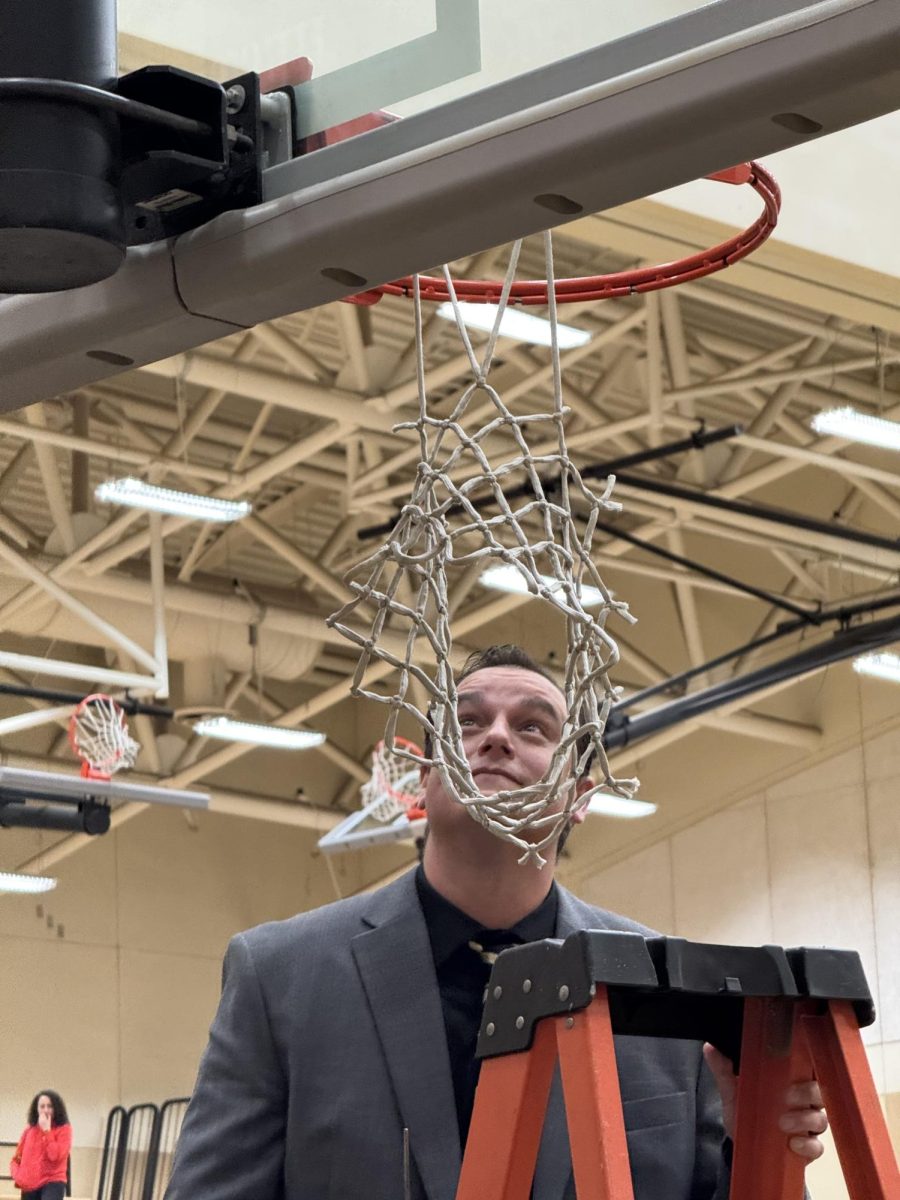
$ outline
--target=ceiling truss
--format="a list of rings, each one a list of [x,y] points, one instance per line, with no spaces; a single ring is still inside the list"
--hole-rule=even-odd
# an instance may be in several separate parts
[[[411,489],[418,458],[417,439],[394,424],[415,417],[416,396],[411,307],[389,298],[372,310],[340,304],[290,317],[0,419],[0,551],[11,574],[0,594],[0,650],[22,646],[46,655],[49,642],[27,618],[63,592],[88,607],[105,595],[151,608],[152,531],[145,515],[98,509],[91,498],[95,483],[108,475],[133,474],[169,486],[254,502],[254,516],[226,529],[207,530],[177,517],[158,521],[157,566],[166,568],[166,619],[209,611],[228,628],[295,637],[318,647],[302,675],[278,683],[289,703],[274,699],[251,666],[231,670],[221,704],[291,725],[313,720],[345,701],[354,656],[324,626],[324,616],[348,597],[342,572],[376,544],[358,531],[393,516]],[[694,489],[699,503],[622,484],[622,531],[808,609],[897,590],[900,552],[854,541],[854,529],[894,540],[900,510],[900,474],[887,454],[812,433],[808,419],[821,408],[847,403],[900,420],[900,351],[885,333],[736,287],[726,275],[670,291],[564,310],[563,319],[592,331],[588,344],[562,354],[569,447],[579,467],[646,450],[698,429],[741,423],[745,432],[707,451],[645,464],[644,478]],[[732,586],[660,559],[614,533],[596,540],[597,562],[620,595],[634,588],[652,637],[631,631],[622,641],[621,680],[626,689],[641,688],[773,629],[784,613]],[[732,736],[813,751],[822,737],[814,721],[766,712],[765,696],[756,695],[652,738],[640,755],[659,754],[701,725]],[[512,620],[519,637],[536,621],[528,598],[485,592],[472,569],[452,583],[458,647],[491,641]],[[215,749],[191,735],[176,758],[167,763],[150,717],[139,721],[146,772],[176,787],[217,779],[249,751],[238,744]],[[553,381],[546,351],[500,340],[492,379],[508,404],[539,408]],[[466,385],[469,366],[450,325],[431,315],[425,325],[427,381],[435,409],[448,410]],[[331,739],[320,752],[340,781],[317,805],[340,810],[365,776],[364,751],[349,735],[343,746]],[[767,504],[832,524],[831,533],[770,528],[751,517],[701,504],[708,497]],[[556,236],[560,271],[579,273],[632,264],[612,247],[589,246],[562,231]],[[222,804],[249,816],[312,812],[307,828],[321,828],[331,817],[292,802],[231,789]],[[104,666],[133,673],[141,646],[109,636]],[[42,765],[61,765],[57,717],[49,714]],[[68,649],[100,667],[102,646],[80,640],[76,621]],[[475,274],[496,269],[500,251],[459,266]],[[123,804],[113,815],[116,826],[137,815],[142,807]],[[738,672],[760,663],[751,651],[729,668]],[[84,843],[76,835],[59,842],[59,857]],[[13,734],[2,741],[6,754],[25,753]],[[475,427],[485,415],[477,401],[465,419]],[[540,272],[539,250],[527,245],[524,257]],[[372,684],[389,670],[379,663],[366,674]]]

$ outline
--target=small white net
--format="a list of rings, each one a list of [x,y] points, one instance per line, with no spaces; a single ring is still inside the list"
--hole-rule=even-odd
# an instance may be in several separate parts
[[[619,652],[605,625],[610,612],[633,622],[626,605],[611,596],[591,559],[591,544],[599,514],[621,509],[611,498],[613,477],[599,496],[589,489],[567,453],[564,425],[568,410],[563,403],[550,234],[544,234],[549,287],[553,402],[551,410],[513,415],[488,378],[522,243],[514,245],[492,331],[480,362],[474,352],[447,268],[445,274],[459,333],[475,376],[446,416],[430,413],[425,381],[422,310],[418,279],[414,281],[419,419],[396,426],[419,432],[420,461],[413,491],[385,545],[348,573],[347,582],[356,596],[327,621],[362,649],[351,691],[390,707],[384,743],[392,748],[398,717],[406,711],[428,731],[433,751],[425,764],[438,771],[445,791],[486,828],[523,850],[520,861],[544,865],[543,849],[555,843],[570,818],[599,790],[632,797],[638,782],[613,779],[601,738],[609,709],[617,694],[607,675]],[[563,689],[567,711],[561,739],[544,777],[535,784],[486,795],[479,791],[465,754],[457,710],[457,690],[450,663],[452,644],[447,572],[476,562],[484,568],[503,566],[517,575],[523,587],[557,611],[565,620],[567,651]],[[388,696],[364,686],[364,675],[373,658],[391,664],[400,672],[396,690]],[[380,640],[386,625],[406,632],[405,654],[395,654]],[[372,613],[376,612],[367,636],[350,625],[352,617]],[[596,783],[579,794],[578,781],[590,768]],[[416,680],[428,697],[427,712],[414,700]],[[435,662],[434,677],[419,664],[422,658]],[[600,604],[595,614],[587,610],[592,597]],[[544,437],[529,444],[531,430]]]
[[[131,769],[140,750],[140,744],[130,736],[124,711],[110,696],[96,695],[85,698],[76,709],[71,719],[69,732],[70,742],[75,751],[91,771],[101,774],[111,775],[123,769]]]

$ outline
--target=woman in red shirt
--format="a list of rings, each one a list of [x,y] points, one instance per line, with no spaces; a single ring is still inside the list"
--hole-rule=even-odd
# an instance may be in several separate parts
[[[69,1154],[71,1149],[72,1133],[64,1102],[56,1091],[44,1090],[34,1097],[28,1111],[28,1124],[21,1137],[10,1165],[13,1182],[23,1191],[22,1200],[61,1200],[65,1197]]]

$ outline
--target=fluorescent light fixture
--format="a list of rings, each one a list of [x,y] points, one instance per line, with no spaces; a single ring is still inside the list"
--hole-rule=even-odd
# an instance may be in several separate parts
[[[657,804],[607,793],[597,793],[589,800],[587,808],[588,813],[613,817],[630,819],[639,818],[651,815],[657,811]]]
[[[886,652],[878,652],[860,656],[853,660],[853,669],[858,673],[894,682],[900,683],[900,656],[894,653]]]
[[[544,318],[523,311],[517,307],[507,307],[500,321],[499,335],[523,342],[546,346],[551,346],[551,323]],[[485,303],[459,302],[460,313],[466,326],[490,333],[495,325],[498,305]],[[557,341],[560,349],[571,349],[586,344],[592,337],[591,333],[574,327],[557,323]],[[446,302],[437,307],[437,315],[449,321],[456,321],[452,303]]]
[[[17,872],[0,872],[0,892],[27,894],[36,894],[46,892],[53,889],[57,886],[57,878],[33,875]]]
[[[99,501],[192,519],[224,523],[237,520],[251,513],[252,506],[249,502],[231,500],[174,490],[153,485],[133,476],[101,483],[95,490],[95,496]]]
[[[505,563],[493,566],[484,571],[480,577],[480,583],[484,586],[514,594],[530,594],[524,575],[512,564]],[[599,589],[582,583],[579,594],[582,604],[586,607],[592,607],[603,603],[603,596]],[[541,581],[554,590],[559,590],[563,587],[560,581],[550,576],[540,575]]]
[[[311,748],[320,745],[326,740],[324,734],[315,731],[235,720],[224,716],[217,716],[200,720],[193,725],[193,730],[200,735],[230,741],[282,749],[299,750]]]
[[[849,406],[845,406],[820,412],[812,418],[810,423],[813,430],[821,434],[829,434],[887,449],[900,450],[900,423],[860,412]]]

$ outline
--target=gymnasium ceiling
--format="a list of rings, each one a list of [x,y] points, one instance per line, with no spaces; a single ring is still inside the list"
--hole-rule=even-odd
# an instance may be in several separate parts
[[[10,415],[0,421],[0,530],[27,558],[105,616],[129,610],[146,642],[151,636],[147,518],[112,512],[92,499],[94,485],[111,476],[136,472],[167,486],[203,491],[237,478],[254,517],[221,530],[166,521],[167,612],[173,649],[173,703],[196,702],[197,674],[181,665],[200,656],[178,625],[196,613],[208,622],[209,700],[249,718],[282,714],[328,732],[327,746],[287,762],[279,752],[217,746],[191,735],[189,726],[139,720],[143,776],[216,788],[221,810],[320,829],[354,804],[382,715],[345,699],[355,660],[352,647],[325,628],[324,619],[347,594],[342,574],[379,543],[358,530],[390,520],[410,489],[416,466],[390,422],[415,419],[416,401],[412,306],[389,297],[371,309],[339,304],[292,316]],[[679,483],[707,496],[766,504],[830,524],[829,534],[761,524],[740,514],[623,485],[621,529],[809,611],[896,590],[900,553],[854,541],[853,530],[896,539],[900,482],[892,454],[813,434],[809,418],[820,409],[846,404],[896,419],[900,414],[900,315],[896,278],[773,242],[753,259],[725,273],[667,292],[564,309],[562,319],[592,333],[588,346],[562,354],[568,432],[574,460],[583,468],[682,439],[694,430],[740,424],[746,432],[726,442],[631,469],[651,481]],[[652,779],[661,812],[641,824],[602,822],[598,859],[635,840],[661,836],[772,771],[823,749],[829,718],[819,675],[724,708],[619,755],[613,765]],[[613,627],[623,657],[615,679],[627,692],[653,684],[773,629],[788,614],[778,606],[664,560],[611,535],[596,538],[597,563],[606,582],[639,616],[636,627]],[[718,240],[724,228],[648,200],[559,228],[554,239],[558,275],[598,273],[674,257]],[[559,661],[561,632],[536,601],[489,592],[471,574],[457,579],[453,601],[460,649],[508,640],[524,641],[545,662]],[[7,573],[0,597],[1,648],[106,665],[128,665],[70,617],[62,632],[51,602],[6,610],[24,582]],[[548,351],[502,339],[492,380],[510,404],[537,411],[551,397]],[[435,411],[446,411],[468,382],[468,363],[451,323],[426,317],[427,386]],[[5,760],[61,768],[72,763],[58,724],[3,739]],[[482,277],[502,272],[508,250],[502,248],[454,266],[456,273]],[[737,665],[743,672],[824,636],[811,629]],[[522,277],[544,274],[539,239],[524,248]],[[3,673],[6,681],[71,686],[44,676],[26,679]],[[735,664],[695,681],[699,687],[726,677]],[[3,699],[0,715],[21,711],[25,701]],[[683,779],[688,760],[698,765],[694,781]],[[87,539],[98,548],[85,557],[76,550]],[[887,695],[880,715],[897,710]]]

